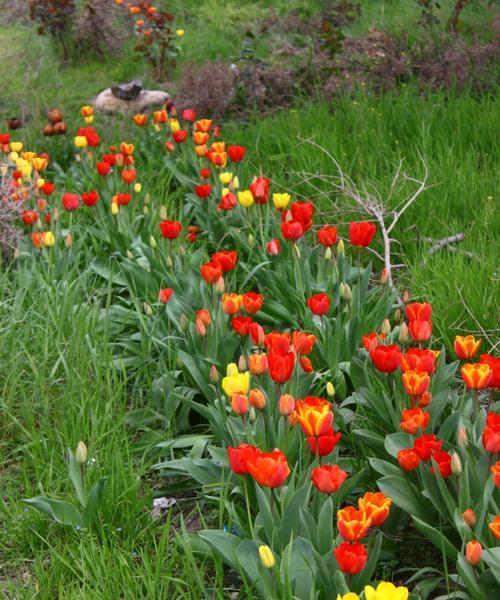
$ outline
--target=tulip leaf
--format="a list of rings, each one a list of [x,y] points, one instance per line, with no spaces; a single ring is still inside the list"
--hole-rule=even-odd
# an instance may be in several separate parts
[[[457,571],[463,581],[468,592],[473,600],[485,600],[486,597],[483,591],[479,585],[472,567],[466,560],[462,554],[459,553],[457,563]]]
[[[484,549],[483,552],[482,557],[484,561],[490,568],[493,575],[500,585],[500,547],[496,547],[494,548]]]
[[[255,524],[256,528],[260,525],[264,530],[268,543],[272,546],[275,528],[275,522],[268,499],[264,491],[259,485],[255,486],[257,500],[259,508],[259,512],[256,519]],[[270,493],[273,493],[272,489]]]
[[[79,528],[83,526],[82,516],[75,506],[67,502],[39,496],[23,500],[23,502],[47,515],[58,523],[71,526],[75,528]]]
[[[434,545],[439,550],[445,553],[448,559],[454,561],[457,559],[458,551],[448,539],[438,530],[430,525],[424,520],[422,520],[412,515],[412,518],[415,525]]]
[[[89,493],[87,502],[83,514],[83,522],[85,527],[98,526],[98,513],[100,505],[102,501],[106,485],[106,479],[101,479],[92,487]]]
[[[432,509],[429,504],[423,500],[418,489],[410,482],[401,476],[390,475],[380,478],[377,483],[380,490],[394,502],[398,506],[413,516],[417,516],[419,519],[428,520],[430,515],[432,515]]]
[[[401,475],[401,471],[399,467],[387,461],[375,458],[369,458],[368,460],[371,467],[378,473],[382,475],[392,475],[399,476]]]
[[[323,555],[332,550],[334,536],[333,527],[333,503],[331,497],[328,497],[322,506],[319,514],[317,530],[318,544],[318,551]]]
[[[376,568],[379,558],[382,540],[382,535],[379,531],[375,538],[375,542],[368,552],[368,559],[366,565],[359,574],[353,577],[353,589],[362,589],[369,583]]]

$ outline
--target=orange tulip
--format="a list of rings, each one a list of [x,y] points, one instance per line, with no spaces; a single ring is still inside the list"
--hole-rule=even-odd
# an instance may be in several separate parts
[[[342,509],[337,512],[337,525],[339,533],[344,540],[351,542],[358,541],[364,537],[372,525],[372,521],[371,518],[367,517],[363,510],[357,510],[355,507],[349,506],[343,509]]]
[[[316,335],[307,333],[300,331],[294,331],[292,335],[292,344],[297,353],[305,355],[309,354],[312,350],[316,341]]]
[[[212,120],[208,119],[203,119],[195,122],[195,130],[201,132],[209,132],[212,126]]]
[[[266,353],[254,353],[249,355],[248,360],[248,367],[250,371],[253,375],[261,375],[266,371],[268,366],[267,357]]]
[[[229,315],[233,315],[237,313],[240,309],[242,305],[242,296],[238,294],[234,293],[225,293],[222,297],[222,308],[225,314]]]
[[[428,412],[424,411],[419,407],[416,408],[403,410],[401,419],[400,428],[405,432],[414,436],[418,431],[423,432],[426,428],[430,420],[430,416]]]
[[[294,416],[305,434],[310,437],[325,435],[332,426],[333,416],[330,403],[326,400],[317,397],[309,396],[302,400],[297,400],[294,412]]]
[[[144,126],[147,122],[147,118],[148,118],[146,114],[137,114],[133,116],[133,119],[136,125],[140,126]]]
[[[274,488],[282,485],[290,473],[290,469],[285,456],[280,450],[275,450],[267,453],[258,451],[254,455],[247,457],[246,466],[249,474],[262,486]]]
[[[376,527],[381,526],[388,516],[392,501],[381,492],[366,492],[363,497],[358,499],[358,506],[359,510],[363,511],[367,518],[371,520],[372,525]]]
[[[134,152],[134,148],[135,150],[134,144],[128,143],[121,143],[120,146],[120,151],[122,155],[127,156],[131,156]]]
[[[196,131],[193,134],[193,140],[196,145],[204,145],[208,142],[209,136],[210,135],[206,132]]]
[[[500,487],[500,461],[498,461],[491,467],[491,471],[495,485],[496,487]]]
[[[462,514],[463,517],[466,524],[471,528],[475,526],[476,522],[476,515],[474,510],[470,508],[467,508]]]
[[[476,340],[471,334],[466,336],[455,336],[454,347],[455,353],[459,359],[470,359],[474,357],[478,350],[481,344],[482,339]]]
[[[295,400],[293,396],[289,394],[284,394],[279,397],[278,407],[279,411],[282,416],[290,416],[294,412],[295,404]]]
[[[248,398],[245,394],[241,393],[235,393],[231,395],[231,408],[237,415],[242,416],[248,412],[249,405]]]
[[[500,539],[500,515],[496,515],[493,521],[494,522],[489,523],[488,525],[491,531],[496,539]]]
[[[266,397],[262,391],[258,388],[250,389],[249,395],[249,399],[252,406],[258,410],[262,410],[265,408],[267,401]]]
[[[153,119],[156,124],[165,123],[167,122],[168,118],[167,112],[165,110],[162,110],[158,111],[154,111],[153,114]]]
[[[197,156],[201,158],[206,156],[208,150],[206,145],[196,145],[194,149]]]
[[[468,389],[479,390],[487,387],[493,375],[491,367],[487,364],[475,363],[465,363],[461,369],[461,375]]]
[[[466,559],[469,564],[473,565],[477,565],[482,559],[482,547],[480,543],[476,540],[472,540],[467,543],[466,548]]]
[[[427,392],[430,382],[430,378],[427,372],[421,371],[407,370],[402,375],[402,380],[405,390],[410,396],[415,397],[420,396]]]

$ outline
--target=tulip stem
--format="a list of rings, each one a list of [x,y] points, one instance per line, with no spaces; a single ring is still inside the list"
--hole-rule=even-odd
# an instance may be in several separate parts
[[[479,393],[477,389],[473,389],[473,402],[474,416],[475,420],[477,418],[480,411]]]
[[[248,491],[248,485],[246,477],[244,475],[243,479],[245,496],[247,513],[248,522],[251,535],[252,539],[255,539],[252,518],[250,509],[250,505]]]

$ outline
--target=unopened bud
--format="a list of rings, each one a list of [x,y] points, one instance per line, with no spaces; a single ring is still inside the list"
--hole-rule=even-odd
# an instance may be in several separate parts
[[[482,559],[482,555],[483,551],[482,546],[479,541],[475,540],[470,540],[466,545],[466,549],[465,553],[466,559],[468,563],[474,566],[478,564]]]
[[[476,522],[476,515],[474,510],[470,508],[467,508],[462,514],[464,520],[467,525],[472,528],[475,526]]]
[[[59,217],[59,209],[57,207],[53,209],[52,217],[54,221],[58,221]]]
[[[150,194],[148,193],[144,196],[143,203],[145,204],[149,204],[151,199]]]
[[[214,366],[216,365],[212,365],[210,369],[210,381],[211,379],[212,383],[217,384],[219,379],[219,375],[216,367]]]
[[[196,332],[200,337],[204,337],[206,334],[206,327],[202,320],[201,319],[197,319],[196,321],[196,325],[195,326]]]
[[[462,472],[462,466],[461,461],[459,456],[456,452],[452,452],[451,455],[451,470],[454,475],[460,475]]]
[[[393,319],[396,323],[400,321],[401,319],[402,314],[400,309],[399,308],[394,312]]]
[[[152,236],[150,236],[149,243],[151,248],[154,249],[157,247],[157,243],[154,237]]]
[[[335,390],[333,385],[332,382],[327,382],[326,387],[326,392],[328,396],[333,397],[335,394]]]
[[[255,239],[253,235],[251,234],[249,234],[248,237],[248,243],[250,247],[253,247],[255,243]]]
[[[255,388],[249,391],[249,399],[252,406],[253,407],[258,410],[262,410],[265,408],[267,401],[265,394],[258,388]]]
[[[181,330],[184,331],[187,329],[189,322],[187,316],[183,313],[180,318],[179,322]]]
[[[117,215],[119,211],[119,207],[117,203],[116,202],[112,202],[111,205],[111,211],[112,215]]]
[[[238,369],[241,373],[242,372],[247,370],[247,362],[244,355],[240,355],[240,357],[238,363]]]
[[[257,416],[255,408],[252,406],[250,406],[249,409],[248,414],[249,420],[252,424],[256,420]]]
[[[134,192],[139,193],[141,192],[142,188],[142,187],[141,183],[135,183],[134,188]]]
[[[177,368],[182,369],[184,365],[180,357],[177,357],[176,360],[176,364]]]
[[[170,255],[167,255],[166,260],[166,264],[168,268],[172,268],[173,266],[173,261]]]
[[[127,257],[131,260],[135,259],[134,258],[134,257],[133,253],[129,250],[127,250],[126,253]]]
[[[224,277],[220,276],[215,285],[215,290],[217,294],[221,295],[224,293],[225,289]]]
[[[75,453],[75,457],[77,464],[81,465],[86,463],[87,459],[87,450],[86,446],[83,441],[80,441],[77,446]]]
[[[261,545],[259,548],[259,556],[262,563],[264,567],[268,569],[272,569],[275,565],[275,560],[274,555],[270,547],[266,545]]]
[[[466,429],[464,427],[460,427],[457,432],[457,445],[461,448],[466,448],[468,445],[468,437]]]
[[[143,205],[143,213],[144,215],[148,215],[149,213],[149,207],[145,205],[144,207]]]
[[[186,255],[186,251],[184,246],[182,245],[180,245],[178,249],[178,254],[182,257],[184,257]]]
[[[388,283],[389,279],[389,273],[386,268],[384,268],[381,274],[380,278],[380,282],[382,285],[386,285]]]
[[[339,240],[338,244],[337,245],[337,254],[345,254],[345,246],[343,240]]]
[[[331,247],[327,247],[324,252],[324,256],[325,260],[329,260],[332,258],[332,254]]]
[[[405,290],[403,294],[403,295],[402,299],[404,304],[407,304],[409,301],[409,294],[408,290]]]
[[[408,342],[409,338],[409,330],[407,325],[404,321],[400,326],[399,333],[399,339],[400,343],[404,344],[404,343]]]
[[[159,211],[159,215],[161,220],[166,220],[167,218],[167,210],[165,206],[163,205],[161,205]]]
[[[381,328],[381,333],[382,333],[387,336],[388,335],[390,334],[391,330],[391,326],[390,322],[386,317],[383,322]]]
[[[69,232],[66,237],[64,239],[65,246],[68,248],[71,248],[73,244],[73,239],[71,234]]]
[[[295,400],[293,396],[289,394],[284,394],[280,396],[278,404],[279,411],[282,416],[288,416],[294,411],[295,405]]]
[[[144,302],[143,305],[144,311],[146,315],[151,317],[153,315],[153,311],[150,305],[146,302]]]
[[[293,243],[292,246],[292,252],[299,260],[301,255],[300,250],[297,244]]]
[[[239,180],[237,176],[235,176],[232,181],[232,186],[234,190],[240,189],[239,188]]]
[[[348,284],[346,283],[340,283],[339,290],[341,299],[347,302],[349,302],[352,298],[352,293],[350,288]]]

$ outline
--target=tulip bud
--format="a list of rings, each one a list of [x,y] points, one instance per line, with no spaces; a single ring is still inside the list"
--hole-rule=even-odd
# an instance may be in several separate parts
[[[184,257],[186,255],[186,251],[183,245],[180,245],[178,249],[178,254],[182,257]]]
[[[332,252],[330,247],[327,247],[324,252],[324,256],[325,260],[330,260],[332,257]]]
[[[278,404],[279,411],[282,416],[289,416],[293,411],[295,407],[295,400],[293,396],[289,394],[284,394],[280,396]]]
[[[210,369],[210,381],[211,379],[212,383],[217,384],[219,379],[219,375],[216,367],[214,366],[216,365],[212,365]]]
[[[183,313],[181,316],[179,321],[180,327],[182,331],[186,331],[187,328],[189,323],[187,316]]]
[[[195,326],[196,332],[200,337],[204,337],[206,334],[206,327],[202,320],[201,319],[197,319],[196,321],[196,325]]]
[[[339,290],[341,299],[347,302],[349,302],[352,298],[352,293],[350,288],[348,284],[346,283],[340,283]]]
[[[248,237],[248,243],[250,247],[253,247],[255,243],[255,239],[253,235],[251,234],[249,234]]]
[[[144,198],[143,203],[145,204],[149,204],[151,199],[150,195],[151,194],[147,193]]]
[[[265,545],[261,545],[259,548],[259,555],[262,565],[267,569],[272,569],[275,565],[275,560],[274,555],[272,551],[269,546]]]
[[[382,333],[386,336],[390,334],[391,330],[391,326],[390,322],[386,317],[383,322],[381,328],[381,333]]]
[[[19,259],[20,255],[20,252],[18,248],[15,248],[13,255],[13,257],[15,260]]]
[[[460,448],[466,448],[468,445],[468,437],[466,429],[464,427],[460,427],[457,432],[457,443]]]
[[[266,397],[260,389],[255,388],[249,391],[249,399],[251,404],[254,408],[258,410],[262,410],[265,408],[267,401]]]
[[[240,189],[239,188],[239,178],[236,176],[235,176],[232,181],[232,186],[234,190]]]
[[[73,239],[71,234],[69,232],[66,237],[64,239],[65,246],[68,248],[71,248],[73,244]]]
[[[135,183],[134,188],[134,192],[139,193],[141,192],[142,188],[142,187],[141,183]]]
[[[404,304],[407,304],[409,301],[409,294],[408,290],[405,290],[403,294],[403,295],[402,299]]]
[[[144,302],[143,305],[144,311],[146,315],[151,317],[153,315],[153,311],[150,305],[146,302]]]
[[[184,366],[182,361],[179,356],[178,358],[177,356],[176,360],[176,364],[177,368],[181,369]]]
[[[166,264],[168,268],[172,268],[173,266],[173,261],[170,255],[167,255],[166,260]]]
[[[451,455],[451,470],[454,475],[460,475],[462,471],[462,466],[461,461],[459,456],[456,452],[452,452]]]
[[[326,387],[326,392],[328,396],[333,397],[335,394],[335,390],[333,385],[332,382],[327,382]]]
[[[402,313],[401,315],[401,311],[398,307],[394,313],[393,319],[395,322],[399,322],[401,319]]]
[[[299,247],[298,248],[297,244],[293,243],[292,246],[292,252],[299,260],[301,256],[301,255]]]
[[[80,441],[77,446],[75,453],[75,457],[77,464],[81,465],[86,463],[87,459],[87,449],[83,441]]]
[[[54,208],[52,215],[53,221],[58,221],[59,217],[59,210],[58,208]]]
[[[148,206],[143,206],[143,213],[144,215],[148,215],[149,214],[149,210]]]
[[[339,241],[337,245],[337,254],[339,255],[341,254],[345,254],[345,246],[343,240],[339,240]]]
[[[399,334],[399,341],[403,344],[409,341],[409,332],[407,324],[403,322],[400,327]]]
[[[480,543],[476,540],[472,540],[467,543],[466,548],[466,552],[465,554],[467,562],[473,566],[478,564],[482,559],[482,547]]]
[[[221,295],[224,293],[225,289],[224,277],[220,276],[215,285],[215,290],[217,294]]]
[[[134,258],[134,257],[133,253],[129,250],[127,250],[126,253],[127,257],[131,260],[135,259]]]
[[[116,202],[112,202],[111,205],[111,211],[112,215],[117,215],[119,211],[119,207],[117,203]]]
[[[161,220],[166,220],[167,218],[167,210],[165,206],[163,205],[161,205],[159,211],[159,215]]]
[[[152,236],[150,236],[149,243],[151,248],[154,249],[157,247],[157,243],[154,237]]]
[[[240,355],[240,357],[238,363],[238,370],[241,372],[247,370],[247,362],[244,355]]]
[[[380,278],[380,282],[382,285],[386,285],[388,283],[389,279],[389,273],[386,268],[384,268],[381,274]]]
[[[255,422],[256,418],[257,418],[257,414],[254,407],[252,406],[251,405],[248,412],[248,416],[249,420],[251,423]]]
[[[249,405],[248,398],[245,394],[241,393],[235,393],[231,395],[231,408],[237,415],[242,416],[248,412]]]
[[[228,377],[236,374],[239,372],[236,363],[229,363],[226,368],[226,374]]]
[[[468,526],[472,528],[475,526],[476,522],[476,515],[474,510],[470,508],[467,508],[462,514],[463,517],[465,522]]]

